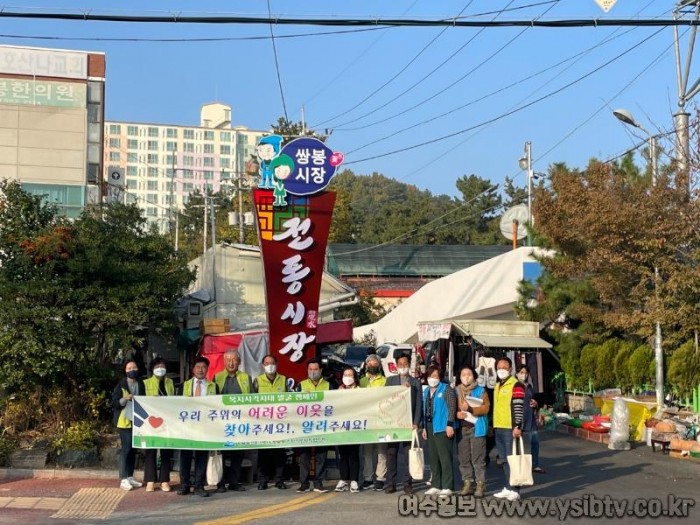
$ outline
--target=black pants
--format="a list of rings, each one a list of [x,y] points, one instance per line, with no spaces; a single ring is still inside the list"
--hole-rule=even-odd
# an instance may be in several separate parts
[[[203,488],[206,484],[206,474],[208,459],[208,451],[180,450],[180,472],[181,486],[188,487],[192,486],[191,473],[191,464],[193,457],[195,465],[194,488]]]
[[[286,454],[285,449],[281,448],[275,449],[263,449],[258,452],[258,482],[266,482],[272,479],[276,482],[283,481],[283,476],[286,459]]]
[[[299,462],[300,466],[300,481],[302,484],[307,482],[322,483],[325,476],[325,465],[327,453],[327,447],[308,447],[301,449]],[[309,475],[310,467],[310,459],[311,453],[315,448],[315,476],[311,480]]]
[[[145,452],[144,477],[144,482],[170,482],[171,462],[173,450],[165,449],[160,450],[160,456],[161,460],[159,472],[159,476],[157,478],[157,459],[158,449],[147,449]]]
[[[243,450],[238,450],[234,451],[226,451],[222,452],[223,470],[223,475],[221,480],[217,486],[222,487],[227,483],[229,486],[238,484],[239,482],[244,452]]]
[[[338,457],[338,466],[341,480],[346,481],[352,481],[359,482],[360,452],[360,445],[342,445],[337,447]]]
[[[133,476],[135,468],[136,451],[132,446],[132,428],[125,429],[123,428],[118,428],[121,444],[119,463],[119,475],[122,480]]]
[[[398,457],[401,448],[405,453],[409,447],[410,449],[410,442],[393,442],[388,444],[387,451],[387,463],[386,486],[395,486],[396,482],[398,467]],[[406,473],[404,481],[404,485],[411,486],[412,484],[412,479],[406,468]]]

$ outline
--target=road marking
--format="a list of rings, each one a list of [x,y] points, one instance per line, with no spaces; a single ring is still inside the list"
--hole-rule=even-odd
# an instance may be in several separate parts
[[[2,497],[0,500],[0,508],[32,509],[51,510],[59,510],[68,498],[53,498],[31,497]]]
[[[110,516],[124,496],[126,492],[119,488],[82,488],[68,499],[58,512],[51,516],[51,518],[68,519],[105,519]]]
[[[238,514],[209,521],[198,522],[194,525],[239,525],[257,519],[276,516],[286,513],[302,509],[309,506],[319,504],[334,497],[338,494],[332,493],[317,495],[315,492],[277,504],[268,506],[241,514]]]

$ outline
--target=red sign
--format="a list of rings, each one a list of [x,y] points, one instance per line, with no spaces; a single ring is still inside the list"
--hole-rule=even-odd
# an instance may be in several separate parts
[[[282,207],[274,206],[275,198],[271,190],[256,189],[253,193],[258,223],[258,231],[263,262],[267,305],[270,351],[278,360],[278,372],[298,382],[307,377],[306,361],[315,355],[320,293],[327,243],[335,197],[334,192],[323,192],[306,196],[287,195],[288,204]]]

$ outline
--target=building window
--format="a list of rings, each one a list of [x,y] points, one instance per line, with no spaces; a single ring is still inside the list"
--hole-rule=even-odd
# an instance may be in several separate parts
[[[150,164],[158,164],[159,162],[159,156],[156,154],[148,154],[147,157],[147,163]]]
[[[195,148],[195,147],[194,143],[188,142],[186,142],[183,144],[184,152],[190,153],[194,152]]]
[[[157,137],[159,136],[158,129],[157,127],[149,127],[148,130],[148,137]]]
[[[131,149],[134,150],[138,149],[138,141],[134,139],[128,139],[127,142],[127,149]]]
[[[212,157],[204,157],[203,160],[203,166],[208,167],[213,167],[214,165],[214,158]]]
[[[183,170],[183,178],[186,179],[193,179],[194,177],[194,175],[193,170],[188,169],[184,169],[186,170]]]
[[[184,130],[183,131],[183,135],[184,139],[190,139],[190,140],[194,139],[194,130],[190,129],[186,129]]]
[[[150,191],[158,191],[158,181],[156,180],[148,180],[147,183],[147,190]]]
[[[173,183],[169,181],[165,183],[165,191],[169,192],[173,191]],[[169,202],[168,203],[169,205]]]
[[[220,136],[220,140],[224,142],[229,142],[231,139],[231,133],[229,132],[221,132]]]
[[[166,144],[166,151],[172,152],[177,150],[177,143],[172,141],[168,141]]]
[[[127,153],[127,162],[133,163],[137,163],[138,161],[138,157],[137,153]]]
[[[178,136],[178,132],[177,128],[167,128],[166,133],[166,137],[169,138],[177,138]]]
[[[205,170],[203,173],[203,178],[206,180],[212,180],[213,178],[213,171],[211,170]]]
[[[146,216],[149,217],[156,217],[157,215],[157,209],[154,207],[147,207],[146,210]]]
[[[166,155],[165,158],[165,163],[170,166],[174,165],[175,163],[175,156],[173,155]]]
[[[138,127],[133,125],[129,125],[128,127],[127,125],[127,135],[132,136],[138,136]]]
[[[109,147],[111,148],[115,148],[119,149],[120,147],[120,139],[118,138],[110,138],[109,141]]]
[[[109,127],[109,133],[112,134],[121,134],[121,126],[117,124],[110,124]]]
[[[127,186],[126,184],[127,189],[131,190],[135,190],[137,186],[137,181],[134,179],[127,179]]]
[[[204,140],[214,140],[214,131],[204,131]]]
[[[230,155],[231,153],[231,146],[222,144],[220,147],[220,154],[225,155]]]
[[[148,175],[148,177],[158,177],[159,171],[158,173],[158,168],[154,167],[148,167],[147,173]]]
[[[213,154],[214,152],[214,144],[204,144],[204,148],[203,151],[204,153]]]
[[[220,158],[219,160],[219,164],[221,168],[230,168],[230,160],[227,158]]]
[[[192,156],[184,156],[183,159],[183,164],[186,166],[192,166],[194,165],[194,161]]]
[[[154,141],[150,140],[147,142],[147,146],[148,150],[153,151],[157,151],[158,149],[158,141]]]
[[[187,184],[183,184],[183,191],[186,191],[184,192],[189,193],[193,191],[194,187],[193,183],[185,183]]]
[[[121,157],[120,152],[110,152],[109,156],[109,160],[113,162],[119,162]]]
[[[133,165],[129,165],[126,169],[126,175],[129,176],[136,176],[137,174],[137,167]]]

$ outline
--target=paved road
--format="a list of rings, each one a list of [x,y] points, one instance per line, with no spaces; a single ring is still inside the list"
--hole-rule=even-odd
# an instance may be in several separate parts
[[[489,497],[483,500],[487,508],[475,507],[471,498],[456,498],[437,501],[419,496],[413,499],[371,491],[359,493],[297,494],[294,489],[299,485],[292,484],[287,492],[272,488],[263,492],[250,485],[246,492],[218,494],[208,498],[178,496],[174,493],[147,493],[142,489],[125,493],[118,490],[116,481],[101,479],[0,480],[0,524],[122,523],[157,524],[166,523],[170,525],[199,523],[215,525],[252,522],[258,525],[278,525],[282,523],[327,524],[330,520],[339,521],[384,523],[407,520],[412,522],[437,521],[454,514],[468,515],[472,523],[494,523],[495,515],[489,518],[484,515],[485,511],[497,512],[498,500]],[[618,506],[639,498],[651,513],[661,512],[669,497],[697,499],[700,506],[700,463],[674,459],[641,446],[626,452],[610,451],[604,446],[557,433],[542,433],[542,463],[548,473],[536,477],[536,485],[523,490],[523,503],[550,505],[539,509],[546,517],[501,517],[497,523],[559,523],[576,517],[586,503],[595,510],[604,512],[605,496],[619,500]],[[629,514],[629,509],[616,508],[624,513],[621,518],[575,519],[579,523],[639,523],[639,519]],[[488,491],[491,495],[502,487],[502,471],[492,463],[488,470]],[[690,517],[673,520],[679,523],[699,523],[700,508],[685,505]],[[668,517],[659,516],[652,521],[662,523],[670,521]],[[98,517],[100,510],[106,518],[78,518],[89,514]],[[673,512],[682,512],[684,507],[676,502]],[[419,517],[402,516],[399,511],[400,504],[404,513]],[[592,503],[585,495],[591,495],[597,499]],[[661,501],[647,504],[653,498]],[[524,511],[513,506],[512,511]]]

